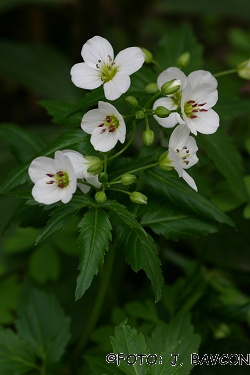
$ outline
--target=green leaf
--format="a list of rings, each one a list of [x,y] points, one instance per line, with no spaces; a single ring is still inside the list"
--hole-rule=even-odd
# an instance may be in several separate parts
[[[73,145],[84,142],[89,142],[89,137],[83,131],[79,130],[71,130],[61,134],[59,138],[51,145],[42,150],[37,156],[51,156],[55,151],[60,150],[66,149]],[[0,188],[0,194],[4,194],[15,187],[28,181],[29,179],[28,172],[28,168],[30,164],[33,159],[29,159],[31,160],[17,167],[9,173],[7,177],[3,183]]]
[[[19,161],[23,162],[29,159],[39,152],[43,148],[47,145],[42,139],[42,138],[34,133],[15,124],[9,123],[4,123],[0,125],[0,136],[4,141],[8,143]]]
[[[0,323],[8,324],[12,323],[14,318],[14,314],[12,314],[12,310],[13,312],[15,311],[18,304],[20,289],[21,285],[20,287],[19,281],[17,275],[12,275],[1,280],[0,283]]]
[[[135,215],[128,211],[126,207],[115,201],[109,200],[99,206],[102,207],[102,208],[110,210],[114,212],[122,219],[125,224],[131,228],[136,228],[140,231],[144,232],[145,233],[142,227],[137,221],[135,218]]]
[[[70,77],[70,71],[71,65],[67,59],[61,54],[59,52],[48,46],[40,44],[27,44],[15,43],[2,39],[0,42],[0,54],[2,57],[0,61],[0,77],[5,79],[8,78],[20,84],[45,98],[54,98],[58,100],[76,100],[78,96],[76,87],[72,83]]]
[[[111,343],[115,354],[124,353],[124,358],[131,354],[148,354],[149,351],[146,345],[145,338],[142,333],[138,334],[137,333],[136,329],[130,327],[130,326],[126,325],[126,320],[119,325],[119,326],[115,328],[115,337],[111,337]],[[121,360],[120,364],[120,368],[128,375],[144,375],[148,374],[148,370],[147,365],[145,360],[141,365],[138,359],[134,365],[128,365],[125,360]],[[131,362],[133,359],[131,357]]]
[[[37,243],[43,240],[48,236],[54,232],[66,226],[71,218],[78,213],[79,210],[83,207],[92,206],[95,202],[90,198],[86,196],[82,195],[80,196],[74,196],[70,202],[65,205],[63,204],[54,210],[51,215],[52,216],[45,227],[40,235],[38,236],[36,241]]]
[[[162,357],[162,364],[156,363],[152,368],[151,375],[171,375],[174,367],[170,364],[170,360],[174,362],[174,357],[170,354],[179,354],[177,363],[175,367],[179,367],[178,375],[188,375],[192,367],[190,360],[191,353],[197,353],[198,348],[201,340],[199,335],[193,333],[193,327],[190,322],[190,314],[186,313],[178,313],[168,325],[161,321],[157,326],[151,337],[147,341],[147,345],[150,347],[151,353],[156,353]]]
[[[4,330],[0,327],[0,373],[6,375],[12,375],[16,374],[20,375],[25,374],[35,368],[37,368],[35,361],[35,356],[34,354],[23,340],[20,339],[17,334],[8,329]]]
[[[197,237],[202,235],[206,235],[217,231],[216,227],[213,223],[203,220],[199,217],[185,213],[170,203],[164,204],[161,200],[160,202],[155,199],[151,196],[148,200],[147,208],[144,213],[140,220],[141,225],[150,227],[156,234],[162,234],[165,238],[175,240],[182,238]]]
[[[36,238],[39,233],[39,229],[34,228],[30,227],[23,228],[19,227],[15,227],[10,229],[8,235],[4,241],[4,251],[9,254],[15,254],[23,252],[31,249],[34,248]]]
[[[202,64],[202,46],[198,44],[198,43],[189,24],[185,23],[175,29],[176,28],[171,27],[171,31],[167,32],[161,39],[159,43],[159,47],[155,54],[155,59],[161,66],[163,70],[168,68],[172,66],[177,66],[177,61],[181,54],[185,52],[190,52],[190,62],[187,67],[183,70],[188,73],[201,68]]]
[[[250,112],[249,103],[248,101],[244,101],[238,97],[224,96],[220,94],[218,102],[214,108],[215,111],[219,114],[220,118],[232,120],[233,118],[247,114]]]
[[[49,365],[58,361],[61,357],[70,338],[70,321],[68,317],[66,317],[63,311],[54,297],[37,290],[33,290],[29,295],[28,299],[19,312],[16,324],[17,330],[21,338],[26,341],[26,346],[30,348],[40,359]]]
[[[147,300],[143,303],[142,303],[138,301],[128,303],[125,305],[125,309],[127,313],[136,318],[142,319],[154,323],[158,321],[158,318],[156,309],[155,305],[152,300]]]
[[[42,284],[48,281],[55,281],[59,279],[61,265],[60,264],[60,260],[57,253],[51,245],[47,243],[45,243],[34,250],[29,260],[29,272],[33,279]]]
[[[234,188],[228,181],[224,180],[221,180],[215,187],[215,192],[210,198],[212,203],[218,207],[218,208],[224,212],[228,212],[233,210],[240,206],[244,203],[246,202],[246,198],[243,197],[240,190]]]
[[[157,167],[152,169],[145,172],[149,186],[153,191],[156,194],[166,201],[172,203],[180,209],[184,211],[201,217],[210,219],[215,220],[221,223],[225,223],[229,225],[234,227],[232,220],[204,197],[193,191],[185,182],[180,179],[175,171],[164,171]]]
[[[85,355],[87,356],[83,356],[88,363],[91,371],[91,375],[98,375],[102,374],[109,375],[115,375],[124,375],[124,372],[117,367],[116,364],[112,363],[107,363],[103,355],[102,359],[95,356]]]
[[[133,228],[118,226],[117,237],[118,242],[122,247],[125,254],[126,260],[131,266],[134,271],[137,272],[141,269],[143,269],[150,280],[152,284],[155,296],[155,302],[159,301],[161,298],[161,290],[163,282],[163,279],[160,266],[160,260],[158,256],[157,249],[152,239],[149,235],[147,236],[141,230],[140,232],[137,228]]]
[[[243,169],[241,156],[234,145],[231,138],[220,130],[215,133],[208,136],[200,134],[198,136],[198,140],[206,150],[207,155],[213,162],[218,169],[228,181],[231,187],[237,190],[237,195],[243,199],[247,199],[247,194],[245,186],[243,179]]]
[[[112,228],[107,213],[98,207],[95,207],[87,212],[79,224],[80,230],[79,242],[80,246],[80,257],[79,270],[80,272],[77,281],[75,296],[77,301],[82,296],[91,284],[94,275],[98,273],[99,266],[103,264],[105,251],[108,250],[108,241],[112,239],[111,232]]]

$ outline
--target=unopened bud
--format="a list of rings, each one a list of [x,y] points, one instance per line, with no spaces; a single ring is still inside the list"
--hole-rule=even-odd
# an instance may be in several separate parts
[[[144,88],[145,93],[150,94],[154,94],[158,92],[158,90],[159,92],[158,87],[156,83],[149,83],[145,88],[145,90]]]
[[[172,163],[172,162],[169,158],[168,156],[169,152],[167,151],[165,152],[160,156],[159,161],[159,165],[161,169],[166,170],[171,170],[173,168]]]
[[[176,92],[180,89],[181,81],[176,79],[174,79],[170,81],[165,83],[161,86],[161,91],[164,95],[168,95],[172,94]]]
[[[143,194],[139,192],[135,191],[130,194],[130,199],[133,203],[142,204],[147,204],[147,197]]]
[[[138,106],[138,102],[136,98],[132,96],[126,96],[125,99],[126,104],[130,107],[135,108]]]
[[[136,111],[136,115],[135,113],[136,119],[143,119],[145,116],[145,114],[143,110],[140,110]]]
[[[142,51],[144,55],[145,61],[145,63],[151,63],[153,60],[153,56],[151,52],[145,48],[141,48]]]
[[[245,79],[250,80],[250,59],[248,60],[247,60],[239,64],[238,64],[237,68],[238,74],[241,78]]]
[[[89,166],[87,170],[87,172],[92,174],[94,175],[98,174],[102,171],[103,167],[103,166],[100,159],[98,157],[94,156],[85,156],[85,158],[88,162]]]
[[[142,135],[142,138],[144,145],[149,146],[154,142],[154,132],[152,130],[148,129],[144,131]]]
[[[177,61],[177,64],[180,69],[182,69],[188,65],[190,61],[190,54],[189,52],[185,52],[181,55],[180,56]]]
[[[165,118],[169,116],[170,115],[170,111],[165,107],[163,106],[159,106],[155,109],[155,113],[158,117],[163,118]]]
[[[100,183],[107,182],[108,180],[108,174],[105,172],[103,172],[98,175],[98,179]]]
[[[107,197],[104,191],[99,191],[101,192],[97,192],[95,195],[95,201],[99,204],[106,202],[107,198]]]
[[[125,174],[123,175],[122,175],[121,179],[121,183],[126,186],[131,184],[138,178],[134,175],[130,174]]]

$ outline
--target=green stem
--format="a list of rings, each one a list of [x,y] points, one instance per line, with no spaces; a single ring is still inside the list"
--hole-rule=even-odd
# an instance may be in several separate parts
[[[120,192],[130,195],[131,193],[125,190],[113,188],[107,188],[107,190],[117,191]]]
[[[146,130],[150,130],[149,125],[148,117],[146,113],[145,114],[145,118]]]
[[[107,153],[105,153],[107,152],[103,153],[104,159],[104,173],[107,173]]]
[[[72,358],[72,368],[76,369],[76,364],[83,352],[85,347],[88,342],[90,335],[94,329],[98,321],[101,312],[104,299],[106,295],[109,282],[112,270],[114,258],[114,245],[109,248],[107,253],[105,263],[101,273],[100,282],[100,286],[96,298],[90,317],[85,330],[80,338],[78,343],[73,353]]]
[[[235,73],[237,72],[237,69],[230,69],[232,70],[223,71],[212,75],[215,77],[218,77],[224,75]]]
[[[128,142],[119,152],[107,159],[107,161],[109,161],[115,158],[120,155],[129,147],[133,140],[135,133],[135,121],[133,121],[133,124],[132,135]]]
[[[129,174],[135,173],[149,168],[152,168],[159,165],[159,162],[157,162],[146,166],[135,169],[128,172],[125,172]],[[113,183],[121,178],[123,174],[117,177],[112,181],[110,182]]]
[[[152,63],[160,70],[163,71],[164,70],[157,61],[153,60],[152,59]]]
[[[158,92],[151,97],[146,103],[144,106],[144,109],[146,109],[146,107],[147,107],[153,102],[160,97],[163,96],[162,92],[160,91]]]

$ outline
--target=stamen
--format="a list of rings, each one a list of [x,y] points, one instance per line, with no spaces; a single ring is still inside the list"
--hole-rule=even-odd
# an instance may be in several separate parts
[[[179,153],[179,149],[176,149],[176,152]]]
[[[189,161],[187,160],[182,161],[187,165],[189,164]]]
[[[190,118],[193,119],[198,117],[194,115],[191,115]]]
[[[190,100],[186,103],[191,104],[196,102],[194,100]]]
[[[61,185],[61,183],[57,185],[59,188],[64,188],[65,186],[65,184],[63,182]]]
[[[103,123],[99,125],[97,126],[99,127],[103,127],[104,125],[104,123]]]
[[[204,103],[198,104],[198,106],[203,106],[207,103],[205,101]]]
[[[109,115],[108,117],[107,115],[106,120],[109,124],[110,122],[111,124],[112,120]]]
[[[63,177],[64,175],[65,174],[61,171],[57,172],[57,174],[59,177]]]
[[[45,174],[49,177],[54,177],[54,174]]]
[[[112,62],[112,59],[110,55],[108,55],[109,61]]]
[[[186,150],[187,155],[189,152],[189,150]]]
[[[100,133],[101,134],[103,134],[106,130],[107,129],[103,129]]]
[[[198,110],[194,110],[196,109],[192,110],[192,112],[198,112]]]
[[[200,109],[200,112],[205,112],[209,110],[204,109]]]
[[[112,124],[109,129],[109,132],[114,132],[115,130],[115,128]]]
[[[197,103],[194,103],[192,106],[193,108],[197,106]]]
[[[47,182],[45,183],[47,184],[53,184],[55,182],[52,180]]]
[[[100,69],[99,68],[99,65],[97,64],[96,63],[96,68]]]
[[[187,146],[184,146],[183,149],[187,150]]]
[[[99,63],[101,63],[101,60],[98,60]]]

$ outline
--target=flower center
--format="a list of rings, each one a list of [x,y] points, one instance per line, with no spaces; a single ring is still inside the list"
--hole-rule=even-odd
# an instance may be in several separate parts
[[[55,175],[53,174],[47,174],[47,176],[52,178],[51,180],[46,182],[46,184],[54,184],[54,183],[60,188],[64,188],[68,186],[69,184],[69,178],[67,173],[66,172],[58,171]]]
[[[185,103],[184,107],[184,111],[187,117],[191,118],[192,119],[197,118],[197,113],[200,112],[206,112],[207,110],[203,108],[199,108],[206,104],[206,102],[199,104],[197,103],[193,100],[189,100],[189,101]]]
[[[97,69],[101,70],[100,71],[100,76],[101,80],[105,83],[113,79],[118,70],[118,68],[113,60],[110,55],[108,55],[109,61],[108,65],[104,63],[100,60],[98,60],[98,64],[96,64]]]
[[[187,147],[188,146],[183,146],[182,149],[177,149],[175,150],[177,154],[182,160],[183,163],[187,165],[189,164],[189,161],[185,159],[188,159],[186,158],[190,157],[190,153],[188,152],[190,152]]]
[[[178,91],[172,95],[171,96],[171,100],[172,98],[173,105],[178,106],[176,107],[180,106],[182,95],[182,93],[180,89],[179,91]]]
[[[97,126],[103,129],[100,132],[100,134],[102,134],[106,132],[107,129],[109,133],[114,132],[119,126],[119,120],[113,115],[109,115],[111,116],[107,116],[103,123]]]

